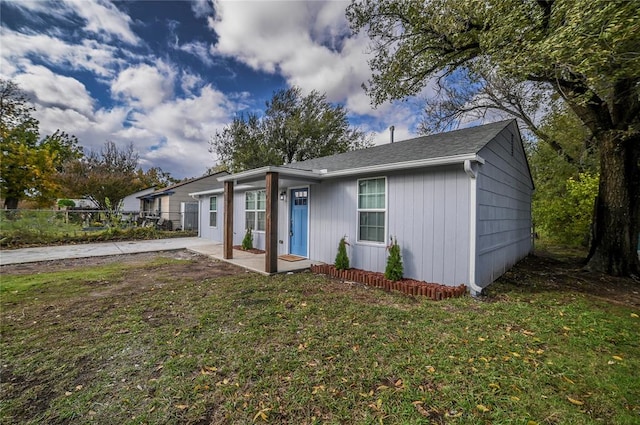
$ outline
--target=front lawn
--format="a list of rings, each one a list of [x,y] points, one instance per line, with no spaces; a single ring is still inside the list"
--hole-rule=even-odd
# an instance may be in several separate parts
[[[637,424],[640,420],[640,313],[634,305],[613,303],[578,292],[526,287],[526,281],[498,283],[484,303],[467,297],[434,302],[326,279],[306,273],[264,278],[200,256],[162,254],[125,257],[96,265],[24,272],[20,267],[3,268],[0,283],[1,346],[0,423],[142,424],[358,423],[535,424]]]

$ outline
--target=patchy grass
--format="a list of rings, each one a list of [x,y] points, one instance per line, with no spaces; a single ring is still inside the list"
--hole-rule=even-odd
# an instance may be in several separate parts
[[[466,298],[435,302],[387,293],[367,287],[336,282],[306,273],[266,278],[200,257],[177,259],[161,256],[151,259],[114,262],[32,275],[3,269],[1,283],[1,336],[0,423],[140,424],[279,423],[304,424],[320,423],[575,424],[635,424],[640,420],[640,319],[634,306],[608,302],[577,291],[544,290],[545,275],[515,274],[494,286],[486,303]],[[513,276],[525,276],[537,282],[522,282]]]

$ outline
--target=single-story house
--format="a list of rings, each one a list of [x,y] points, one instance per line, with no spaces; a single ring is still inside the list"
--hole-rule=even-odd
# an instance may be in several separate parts
[[[508,120],[349,152],[280,166],[269,166],[218,177],[225,186],[191,194],[200,199],[201,236],[223,243],[223,257],[233,258],[232,246],[241,243],[247,227],[254,230],[254,246],[266,250],[265,272],[277,272],[277,255],[292,254],[325,263],[333,263],[340,238],[345,237],[349,243],[348,252],[352,267],[380,272],[385,269],[390,239],[397,239],[401,248],[405,277],[448,285],[466,284],[474,296],[531,251],[531,199],[534,186],[516,120]]]
[[[154,187],[149,187],[144,189],[143,189],[126,196],[121,202],[119,210],[124,213],[139,213],[142,209],[142,200],[141,198],[154,192],[157,189]]]
[[[198,200],[193,198],[190,193],[217,187],[222,187],[222,184],[217,179],[228,174],[225,172],[221,172],[201,177],[189,179],[179,183],[160,189],[154,191],[139,198],[143,201],[143,215],[148,220],[156,221],[164,227],[171,229],[194,230],[198,230],[199,214]]]

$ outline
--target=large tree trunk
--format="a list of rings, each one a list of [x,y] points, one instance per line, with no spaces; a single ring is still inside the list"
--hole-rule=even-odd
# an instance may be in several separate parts
[[[599,193],[596,204],[593,237],[587,264],[589,270],[598,271],[616,276],[638,275],[640,267],[637,250],[640,231],[640,137],[636,136],[623,140],[612,131],[599,137],[600,171]]]

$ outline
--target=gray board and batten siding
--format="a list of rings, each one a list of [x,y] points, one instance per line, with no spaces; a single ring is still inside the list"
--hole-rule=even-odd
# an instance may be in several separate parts
[[[496,279],[517,262],[528,255],[532,249],[531,230],[532,223],[531,208],[531,200],[534,187],[515,119],[501,132],[479,151],[479,155],[485,160],[485,164],[479,167],[477,182],[477,238],[476,283],[480,286],[485,287]]]
[[[387,189],[387,221],[385,243],[357,242],[357,179],[345,178],[334,181],[325,181],[312,187],[310,199],[310,258],[333,264],[337,250],[337,244],[341,237],[347,236],[349,244],[347,249],[352,267],[371,271],[384,272],[388,255],[387,246],[392,235],[401,245],[405,276],[427,281],[453,285],[465,284],[469,279],[469,180],[461,166],[434,167],[427,172],[420,170],[398,171],[362,177],[386,177]]]

